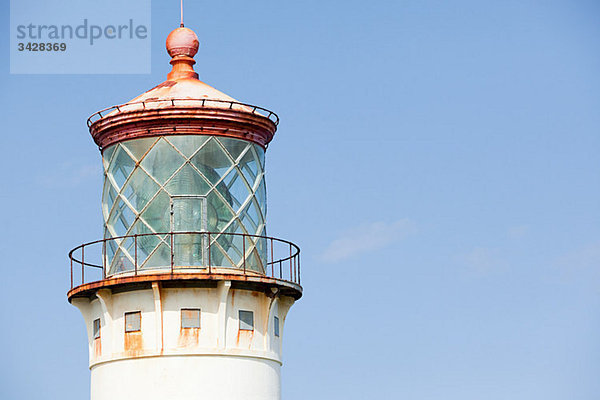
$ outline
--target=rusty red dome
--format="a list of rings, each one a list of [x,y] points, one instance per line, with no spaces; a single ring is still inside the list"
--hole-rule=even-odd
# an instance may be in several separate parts
[[[199,42],[195,32],[188,28],[181,27],[172,31],[168,36],[166,42],[167,50],[171,57],[172,70],[167,74],[167,80],[126,103],[104,109],[91,116],[88,120],[90,132],[99,147],[103,149],[118,142],[145,137],[172,135],[210,135],[231,137],[254,142],[265,148],[274,136],[279,119],[275,113],[257,106],[241,103],[224,93],[201,81],[194,69],[194,58],[199,48]]]

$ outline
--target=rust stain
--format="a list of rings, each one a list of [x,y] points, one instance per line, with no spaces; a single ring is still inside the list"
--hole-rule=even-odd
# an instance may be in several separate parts
[[[134,283],[149,282],[174,281],[200,280],[207,281],[218,281],[223,280],[251,282],[272,287],[278,287],[285,290],[287,294],[297,300],[302,296],[302,287],[292,282],[264,276],[253,276],[234,274],[183,273],[171,274],[157,273],[159,274],[153,274],[123,277],[114,277],[79,285],[68,291],[67,296],[70,302],[73,297],[82,297],[90,295],[100,288],[110,288],[116,286]]]
[[[180,328],[180,333],[178,341],[178,347],[190,347],[197,346],[200,332],[200,328]]]
[[[172,81],[168,80],[156,86],[148,91],[149,92],[155,89],[166,87],[171,87],[177,84],[177,82],[176,81]],[[153,97],[155,98],[149,98],[145,100],[155,99],[158,99],[158,97]]]
[[[251,348],[254,332],[255,331],[245,330],[238,330],[237,336],[236,343],[238,347],[246,347],[246,345],[249,350]]]
[[[90,132],[94,140],[100,147],[105,148],[120,141],[143,137],[159,136],[173,132],[173,127],[177,126],[177,132],[194,135],[203,134],[207,132],[212,135],[249,140],[265,148],[273,138],[278,126],[272,120],[260,114],[234,109],[214,107],[190,107],[183,112],[176,106],[161,108],[143,108],[141,102],[129,104],[129,106],[136,105],[138,109],[104,116],[100,119],[90,122]],[[177,122],[167,120],[175,118]],[[165,99],[170,101],[166,104],[171,105],[170,99]],[[245,128],[239,128],[243,123]],[[160,98],[154,102],[161,102]],[[216,114],[219,119],[214,120]],[[148,102],[151,106],[153,102]],[[119,125],[119,129],[114,128]]]
[[[101,356],[101,340],[100,338],[96,338],[93,343],[94,351],[94,356],[97,358]]]
[[[143,343],[142,336],[141,332],[126,332],[125,335],[124,345],[126,354],[132,356],[136,356],[142,353],[143,347]]]

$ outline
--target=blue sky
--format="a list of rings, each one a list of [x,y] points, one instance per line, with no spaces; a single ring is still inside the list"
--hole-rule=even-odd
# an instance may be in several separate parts
[[[273,109],[283,120],[267,154],[268,234],[294,241],[302,247],[304,297],[293,307],[287,320],[284,340],[283,399],[325,399],[596,400],[600,391],[600,190],[598,186],[600,138],[600,4],[591,0],[507,1],[499,2],[463,1],[422,1],[186,2],[186,25],[196,31],[202,43],[196,66],[203,80],[239,100]],[[152,75],[9,75],[8,46],[9,3],[2,1],[5,18],[0,103],[4,128],[0,140],[3,189],[0,193],[4,224],[0,247],[4,280],[0,294],[2,358],[0,397],[6,399],[80,399],[88,397],[87,347],[82,317],[65,299],[69,283],[67,252],[76,245],[101,237],[101,167],[99,154],[85,127],[86,117],[102,108],[126,101],[165,80],[169,67],[163,39],[179,23],[178,1],[154,1],[152,12]]]

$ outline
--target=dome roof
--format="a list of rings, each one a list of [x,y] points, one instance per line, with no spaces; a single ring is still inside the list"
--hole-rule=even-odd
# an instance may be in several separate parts
[[[130,102],[136,102],[169,99],[203,99],[220,100],[228,102],[237,102],[235,99],[196,78],[176,78],[164,82],[131,100]]]
[[[195,33],[189,28],[180,27],[172,31],[168,36],[166,42],[167,51],[172,58],[170,62],[173,66],[172,70],[168,75],[166,81],[158,85],[130,101],[130,103],[137,102],[146,101],[178,99],[207,99],[224,101],[223,106],[229,108],[228,102],[238,102],[235,99],[203,82],[198,79],[198,74],[194,71],[193,66],[195,63],[194,56],[197,52],[199,47],[199,42]]]
[[[126,103],[110,107],[93,114],[88,120],[88,127],[98,146],[103,149],[117,142],[143,137],[167,135],[188,135],[192,134],[226,136],[254,142],[266,148],[275,133],[279,119],[275,113],[260,107],[241,103],[224,93],[199,80],[193,67],[195,63],[193,56],[198,52],[199,44],[196,34],[191,29],[180,27],[169,33],[166,43],[167,50],[171,57],[172,69],[167,76],[167,80]]]

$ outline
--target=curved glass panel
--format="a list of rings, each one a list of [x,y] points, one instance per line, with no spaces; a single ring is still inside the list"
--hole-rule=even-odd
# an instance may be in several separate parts
[[[266,235],[266,192],[264,178],[264,149],[258,145],[238,139],[198,135],[180,136],[138,139],[116,144],[104,150],[103,157],[105,176],[102,204],[105,227],[105,238],[109,239],[121,236],[138,235],[136,239],[116,239],[108,241],[106,255],[109,275],[126,271],[171,268],[202,268],[208,266],[219,268],[243,268],[260,273],[266,271],[266,240],[242,235]],[[185,232],[212,232],[199,234]]]

